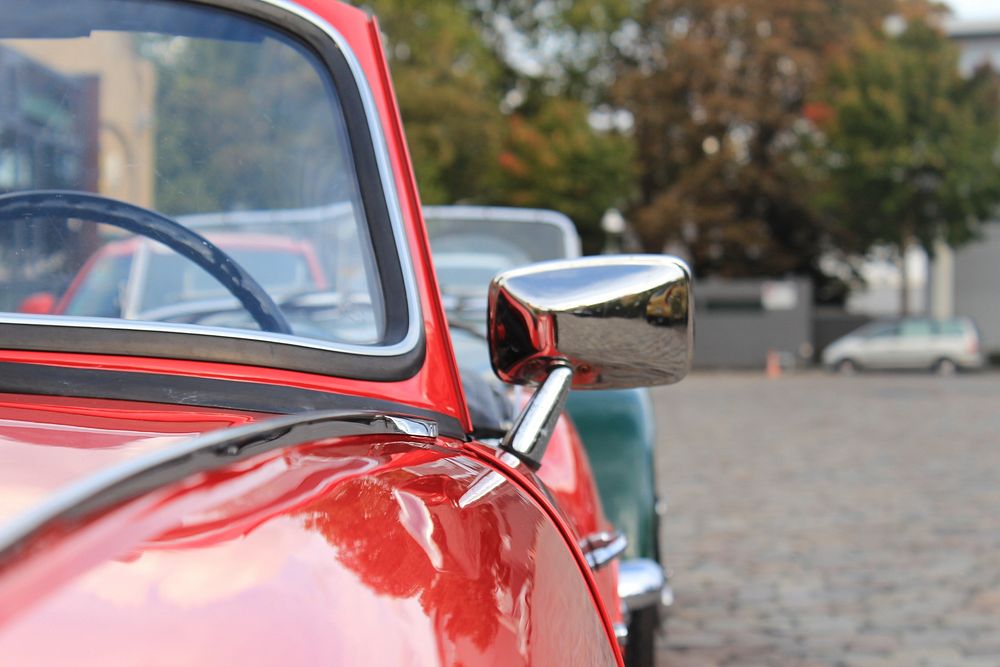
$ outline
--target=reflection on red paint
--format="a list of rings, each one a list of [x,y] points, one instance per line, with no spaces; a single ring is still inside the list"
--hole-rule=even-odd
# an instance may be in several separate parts
[[[463,510],[457,500],[491,469],[448,451],[371,438],[346,438],[334,443],[305,446],[208,475],[198,486],[175,489],[165,501],[132,514],[131,530],[137,542],[130,547],[97,542],[90,546],[107,550],[105,563],[73,575],[66,585],[0,632],[0,652],[11,664],[120,666],[141,664],[158,655],[161,664],[313,665],[317,664],[412,665],[604,665],[616,663],[597,609],[565,539],[537,505],[509,481]],[[97,524],[121,525],[127,508],[103,517]],[[216,530],[230,521],[247,529],[237,534]],[[162,525],[172,526],[143,538],[143,532]],[[52,546],[79,553],[77,543]],[[42,557],[58,564],[57,553]]]

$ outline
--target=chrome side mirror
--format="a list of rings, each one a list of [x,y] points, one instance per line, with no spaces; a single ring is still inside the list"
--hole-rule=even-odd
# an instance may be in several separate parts
[[[503,381],[518,384],[535,384],[545,381],[554,367],[565,366],[571,368],[573,389],[623,388],[680,382],[690,369],[693,350],[693,301],[690,270],[682,260],[664,255],[622,255],[545,262],[503,273],[496,277],[490,286],[488,336],[493,369]]]

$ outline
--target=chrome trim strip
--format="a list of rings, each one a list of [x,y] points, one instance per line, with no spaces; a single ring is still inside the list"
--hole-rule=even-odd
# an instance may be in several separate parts
[[[244,426],[211,432],[146,453],[100,470],[51,494],[45,500],[0,526],[0,568],[24,549],[29,548],[33,539],[51,537],[51,530],[72,531],[75,525],[101,512],[193,475],[210,471],[271,451],[338,436],[380,434],[403,434],[415,437],[433,438],[437,431],[436,423],[415,418],[360,411],[325,411],[270,419]]]
[[[0,318],[0,324],[23,325],[40,325],[49,327],[82,328],[97,330],[138,331],[185,334],[282,344],[291,346],[324,351],[358,354],[374,357],[385,357],[394,356],[408,352],[414,348],[400,349],[401,343],[390,346],[360,346],[328,344],[287,334],[191,325],[176,323],[73,316],[41,316],[12,313],[4,313]],[[121,322],[126,322],[128,326],[123,326]]]
[[[313,339],[269,333],[212,327],[173,325],[169,323],[141,323],[130,321],[127,327],[113,325],[124,320],[76,317],[25,315],[0,313],[0,323],[124,330],[133,329],[166,333],[182,333],[284,344],[310,349],[378,357],[398,356],[413,351],[420,342],[423,329],[423,319],[412,256],[409,251],[395,179],[391,167],[387,141],[371,88],[358,59],[347,41],[335,27],[321,17],[307,9],[285,0],[246,0],[247,4],[267,5],[307,21],[326,35],[345,59],[358,89],[370,134],[402,274],[408,315],[407,332],[403,339],[395,344],[368,346],[345,343],[329,343]],[[217,4],[211,0],[189,0],[193,3],[218,8]],[[385,304],[390,308],[397,304]]]
[[[661,566],[651,559],[639,558],[622,560],[619,565],[618,596],[629,612],[659,605],[665,607],[672,603],[673,597],[666,574]]]
[[[413,437],[420,437],[433,439],[438,437],[439,433],[438,423],[432,421],[414,418],[391,415],[380,415],[380,419],[385,423],[387,431],[392,431]]]
[[[466,491],[460,498],[458,502],[459,508],[464,509],[474,504],[488,495],[508,480],[497,471],[490,471],[480,476]],[[520,459],[508,453],[504,453],[498,459],[512,468],[516,468],[521,463]]]
[[[627,537],[622,532],[607,532],[603,531],[586,536],[580,542],[580,547],[589,566],[594,570],[604,567],[626,550],[628,543]]]

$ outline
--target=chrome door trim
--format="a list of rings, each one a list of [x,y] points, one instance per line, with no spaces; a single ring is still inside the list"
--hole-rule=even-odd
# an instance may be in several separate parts
[[[587,536],[581,539],[579,544],[586,561],[592,570],[597,570],[607,565],[624,552],[628,544],[627,536],[618,531],[609,532],[601,531]]]

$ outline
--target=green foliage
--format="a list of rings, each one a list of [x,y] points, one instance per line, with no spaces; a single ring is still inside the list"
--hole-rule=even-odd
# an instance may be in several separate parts
[[[518,89],[526,93],[543,89],[546,96],[556,95],[593,104],[604,101],[606,91],[613,80],[615,63],[630,50],[627,32],[647,0],[464,0],[464,4],[470,8],[484,37],[504,67],[504,86],[510,89]]]
[[[150,38],[142,47],[157,68],[156,167],[156,208],[170,214],[241,209],[303,207],[346,198],[353,188],[352,177],[343,170],[347,157],[318,72],[300,52],[276,41],[246,44],[190,40],[168,51],[158,39]]]
[[[815,137],[803,117],[806,100],[823,85],[825,62],[856,28],[880,20],[887,3],[852,0],[745,0],[650,0],[640,18],[642,47],[635,62],[625,67],[615,91],[619,103],[633,112],[639,171],[639,199],[631,214],[649,251],[660,251],[666,244],[684,246],[698,273],[730,276],[808,274],[822,279],[818,264],[828,236],[824,221],[815,210],[811,196],[812,183],[804,169]]]
[[[548,98],[531,118],[517,114],[510,117],[508,133],[500,159],[501,173],[499,202],[515,206],[557,209],[574,220],[581,235],[586,252],[599,252],[605,240],[599,222],[605,211],[626,201],[634,180],[631,142],[620,134],[595,131],[588,122],[589,109],[580,102],[559,98]]]
[[[579,227],[587,250],[598,251],[603,241],[598,222],[607,208],[627,201],[633,181],[631,143],[619,134],[600,131],[590,126],[588,106],[565,95],[545,88],[546,76],[521,81],[526,92],[516,111],[502,111],[502,101],[510,90],[509,63],[492,47],[490,26],[502,13],[515,9],[518,3],[456,3],[451,0],[374,0],[370,4],[385,34],[394,83],[424,203],[480,203],[551,208],[569,215]],[[566,30],[587,24],[579,6],[562,2],[559,16],[549,16],[546,25],[555,30],[556,21]],[[541,30],[537,23],[527,22],[526,30]],[[591,9],[605,5],[597,0],[589,1]]]
[[[492,196],[497,178],[497,157],[500,151],[505,122],[500,110],[499,65],[474,25],[469,10],[451,0],[374,0],[367,4],[377,17],[384,34],[395,88],[423,201],[427,204],[442,204],[483,199]]]
[[[957,49],[935,24],[933,15],[911,15],[904,30],[895,36],[875,34],[862,41],[853,57],[839,65],[832,80],[830,121],[827,125],[829,189],[821,203],[847,233],[854,250],[863,251],[874,244],[904,245],[916,241],[929,250],[939,237],[954,245],[972,239],[979,222],[988,218],[1000,200],[996,147],[1000,133],[1000,118],[997,108],[1000,92],[996,75],[985,67],[967,79],[959,74]]]
[[[611,206],[628,208],[648,250],[682,245],[699,273],[729,276],[803,274],[817,278],[820,294],[830,282],[819,269],[819,258],[831,250],[860,254],[874,244],[919,242],[929,249],[938,237],[956,245],[971,239],[1000,199],[997,155],[999,83],[991,70],[961,77],[955,48],[935,25],[935,10],[920,0],[904,1],[905,30],[890,36],[882,31],[883,18],[898,5],[889,0],[706,0],[371,0],[368,4],[380,20],[418,181],[425,203],[485,203],[551,208],[567,213],[577,224],[589,252],[601,248],[600,217]],[[157,206],[170,213],[212,209],[298,206],[328,200],[349,185],[342,174],[328,172],[342,157],[328,154],[341,140],[310,91],[316,74],[291,50],[263,54],[252,46],[202,44],[194,40],[180,52],[159,53],[152,41],[148,49],[159,70],[158,173],[171,188],[157,190]],[[630,134],[596,129],[588,120],[595,105],[610,101],[632,113]]]

